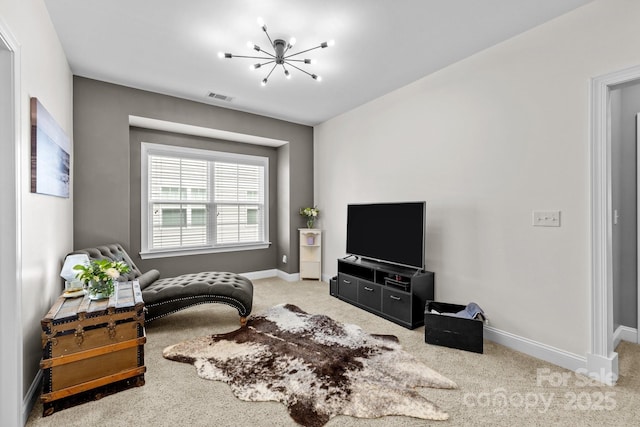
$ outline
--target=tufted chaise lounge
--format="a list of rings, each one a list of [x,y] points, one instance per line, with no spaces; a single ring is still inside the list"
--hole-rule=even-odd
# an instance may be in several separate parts
[[[90,259],[108,259],[126,262],[130,268],[129,272],[121,276],[120,280],[138,280],[147,312],[145,322],[149,322],[192,306],[207,303],[221,303],[229,305],[237,309],[240,316],[241,326],[245,326],[247,316],[251,313],[253,296],[253,283],[248,279],[235,273],[223,272],[205,272],[190,274],[186,274],[170,278],[160,278],[160,273],[155,269],[142,273],[121,245],[116,244],[93,247],[74,251],[73,254],[87,254]]]

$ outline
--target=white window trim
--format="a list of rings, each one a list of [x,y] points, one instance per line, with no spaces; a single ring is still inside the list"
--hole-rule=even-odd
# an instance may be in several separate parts
[[[272,244],[269,240],[269,163],[267,157],[192,148],[142,142],[141,147],[141,215],[140,219],[141,229],[141,248],[140,255],[142,259],[147,259],[215,253],[264,249],[268,248]],[[227,160],[240,161],[247,164],[264,166],[265,174],[264,187],[264,242],[247,244],[235,244],[220,246],[212,246],[193,248],[149,249],[149,226],[150,222],[149,213],[149,180],[148,159],[149,155],[162,155],[177,156],[184,158],[215,160]]]

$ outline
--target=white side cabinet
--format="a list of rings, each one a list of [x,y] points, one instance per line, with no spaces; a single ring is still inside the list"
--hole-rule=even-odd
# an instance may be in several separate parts
[[[300,253],[299,255],[300,263],[300,279],[314,279],[321,280],[321,261],[322,229],[299,228],[300,235],[299,240]]]

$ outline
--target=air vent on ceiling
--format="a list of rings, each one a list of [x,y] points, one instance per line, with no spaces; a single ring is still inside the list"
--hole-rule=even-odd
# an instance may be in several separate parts
[[[232,97],[217,93],[212,92],[208,92],[208,97],[218,100],[222,101],[231,102],[233,98]]]

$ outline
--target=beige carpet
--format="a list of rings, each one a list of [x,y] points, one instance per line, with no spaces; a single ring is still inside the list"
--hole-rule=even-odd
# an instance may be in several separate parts
[[[323,313],[341,322],[356,324],[371,333],[396,335],[405,349],[427,365],[457,383],[459,388],[455,390],[424,389],[419,392],[450,415],[449,421],[429,421],[397,416],[370,420],[339,416],[330,420],[327,426],[464,426],[481,425],[504,426],[619,426],[638,425],[640,411],[640,346],[623,343],[617,349],[620,359],[620,378],[617,386],[587,385],[583,379],[570,372],[485,340],[484,355],[424,344],[424,327],[411,331],[339,301],[328,294],[328,283],[306,281],[290,283],[277,279],[255,280],[254,313],[259,313],[276,304],[291,303],[310,313]],[[191,308],[156,321],[147,327],[147,342],[145,346],[146,386],[125,391],[42,418],[42,405],[36,404],[27,422],[27,426],[228,426],[295,426],[283,405],[272,402],[245,402],[235,398],[226,384],[198,378],[191,365],[172,362],[162,357],[162,350],[167,346],[196,336],[233,331],[238,327],[237,311],[224,305],[209,304]]]
[[[394,335],[371,335],[356,325],[338,322],[323,314],[310,314],[291,304],[278,304],[262,313],[250,316],[246,327],[227,333],[197,337],[165,348],[162,355],[169,360],[192,364],[201,378],[228,383],[236,397],[244,401],[259,402],[276,401],[284,404],[295,422],[308,427],[323,427],[332,418],[338,415],[346,415],[359,418],[378,418],[391,415],[406,416],[430,420],[447,420],[449,415],[417,392],[417,388],[456,389],[456,384],[428,367],[403,349]]]

